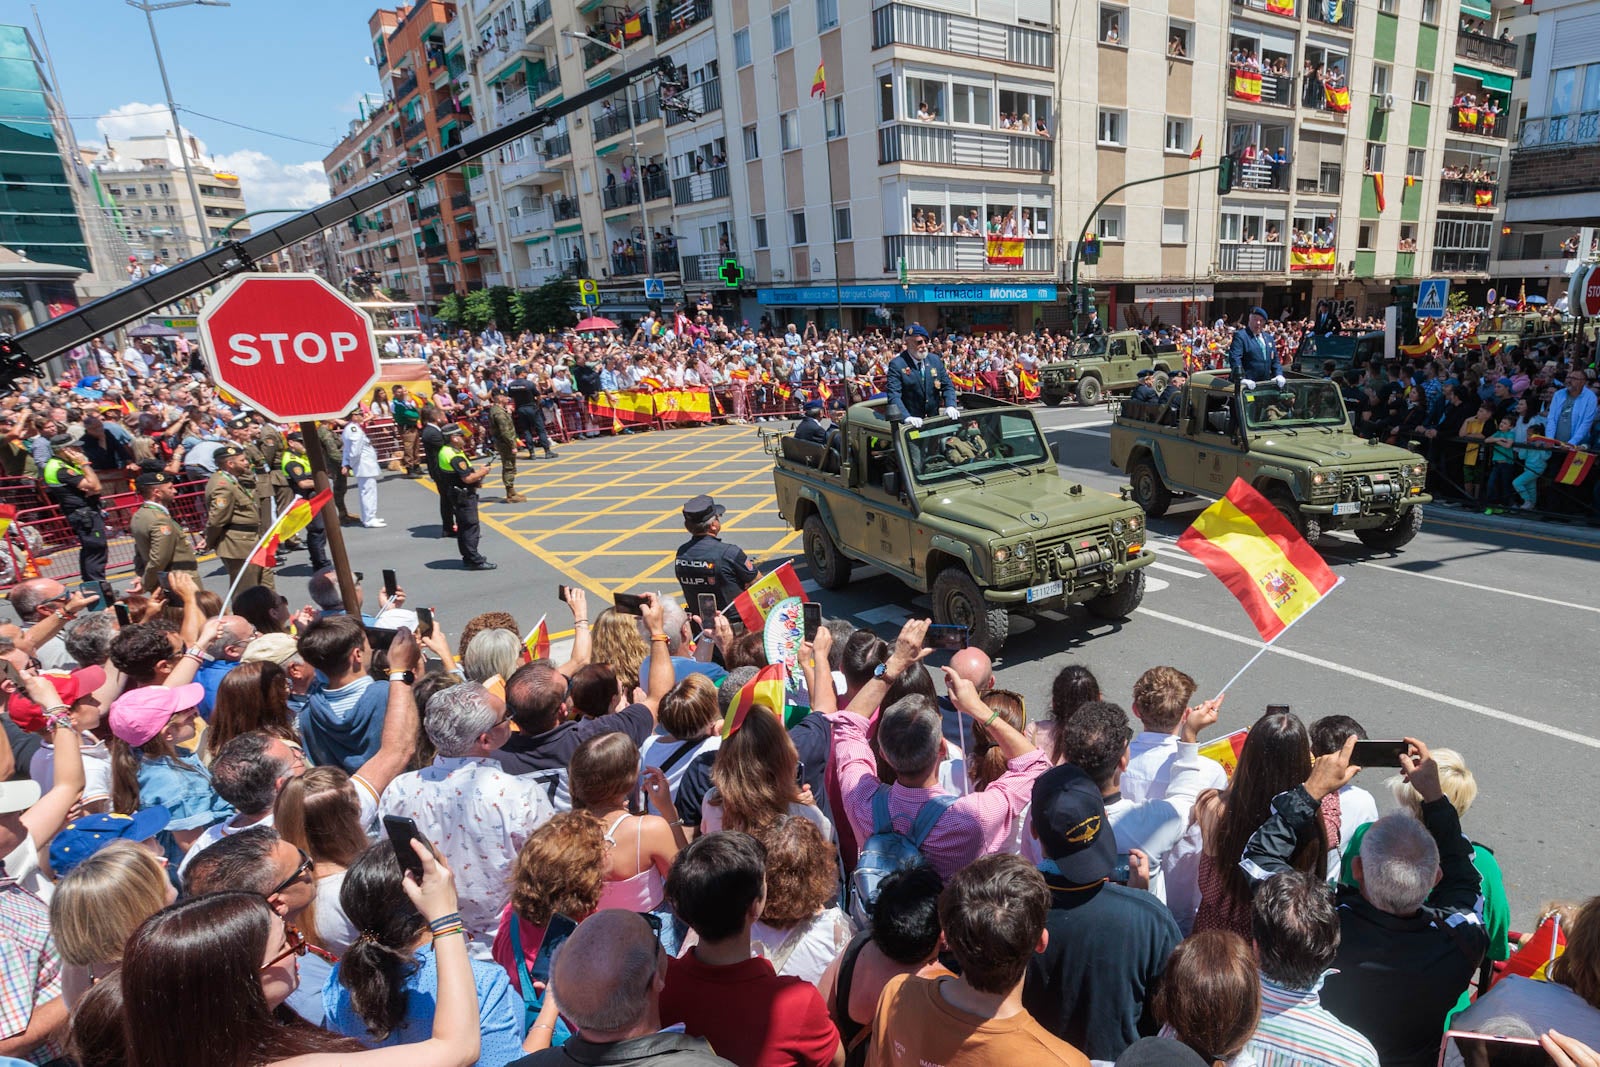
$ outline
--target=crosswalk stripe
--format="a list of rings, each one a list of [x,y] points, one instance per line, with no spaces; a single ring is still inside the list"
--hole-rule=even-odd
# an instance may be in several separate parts
[[[1159,569],[1163,571],[1176,574],[1193,579],[1199,579],[1205,577],[1204,573],[1192,571],[1157,561],[1150,564],[1152,568]]]

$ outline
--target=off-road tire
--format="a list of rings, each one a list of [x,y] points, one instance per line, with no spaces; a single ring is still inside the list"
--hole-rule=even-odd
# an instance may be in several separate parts
[[[852,570],[852,561],[840,552],[820,515],[810,514],[803,523],[803,541],[806,557],[813,577],[821,587],[830,590],[840,589],[849,583]]]
[[[1081,379],[1078,383],[1076,391],[1077,400],[1084,406],[1092,406],[1099,402],[1103,393],[1102,385],[1098,377],[1088,376]]]
[[[1123,581],[1115,590],[1085,602],[1085,607],[1097,618],[1109,620],[1127,619],[1141,603],[1145,588],[1144,570],[1140,569],[1125,577]]]
[[[1281,485],[1268,490],[1264,495],[1301,534],[1309,544],[1314,546],[1320,539],[1323,532],[1321,519],[1302,512],[1290,491]]]
[[[1363,544],[1374,549],[1391,551],[1401,548],[1415,538],[1423,523],[1423,507],[1416,504],[1395,517],[1394,521],[1386,526],[1353,531]]]
[[[1135,462],[1129,471],[1133,499],[1142,509],[1148,518],[1159,518],[1166,514],[1173,496],[1162,480],[1152,459],[1147,456]]]
[[[970,629],[969,643],[992,657],[998,655],[1009,633],[1009,614],[1005,609],[988,605],[979,586],[961,566],[955,565],[940,572],[934,580],[931,591],[934,621],[943,624],[964,625]]]

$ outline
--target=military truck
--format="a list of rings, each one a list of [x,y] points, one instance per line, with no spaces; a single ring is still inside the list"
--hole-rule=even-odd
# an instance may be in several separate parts
[[[1174,346],[1157,347],[1135,330],[1074,340],[1069,359],[1043,364],[1039,378],[1040,398],[1046,406],[1056,407],[1068,396],[1075,396],[1084,405],[1096,404],[1106,392],[1131,390],[1137,383],[1140,370],[1153,370],[1151,385],[1159,391],[1165,389],[1170,371],[1182,367],[1182,358]]]
[[[1152,519],[1164,514],[1176,492],[1220,498],[1238,476],[1263,493],[1312,543],[1327,531],[1350,530],[1369,547],[1397,550],[1414,538],[1422,523],[1427,466],[1419,456],[1404,449],[1363,439],[1352,433],[1341,394],[1330,380],[1290,371],[1281,390],[1269,381],[1249,390],[1239,389],[1226,372],[1197,373],[1189,379],[1177,408],[1124,401],[1111,428],[1111,462],[1130,476],[1133,498]]]
[[[1293,369],[1319,375],[1327,363],[1333,363],[1333,374],[1357,371],[1370,364],[1383,364],[1386,334],[1381,330],[1353,333],[1329,334],[1322,335],[1307,334],[1303,339],[1290,365]]]
[[[779,509],[788,525],[803,532],[804,552],[815,580],[827,590],[847,586],[856,563],[879,567],[916,591],[930,593],[935,621],[970,627],[970,643],[994,656],[1005,642],[1012,613],[1027,615],[1082,602],[1097,618],[1120,619],[1129,616],[1143,599],[1144,569],[1155,557],[1145,543],[1144,517],[1133,501],[1065,481],[1031,411],[993,398],[964,393],[961,419],[928,418],[917,429],[888,421],[882,398],[852,405],[825,445],[801,441],[789,434],[767,436]]]
[[[1507,313],[1480,322],[1477,332],[1464,343],[1463,348],[1470,354],[1498,355],[1502,349],[1517,348],[1525,354],[1532,345],[1541,341],[1559,343],[1564,339],[1565,331],[1562,321],[1547,319],[1544,315],[1536,313]]]

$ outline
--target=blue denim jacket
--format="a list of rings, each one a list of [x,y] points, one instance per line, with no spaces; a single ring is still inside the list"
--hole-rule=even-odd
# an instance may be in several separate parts
[[[167,830],[182,831],[202,829],[224,819],[233,817],[237,812],[214,792],[209,773],[195,755],[182,755],[170,759],[142,757],[138,772],[141,808],[161,804],[172,814]]]

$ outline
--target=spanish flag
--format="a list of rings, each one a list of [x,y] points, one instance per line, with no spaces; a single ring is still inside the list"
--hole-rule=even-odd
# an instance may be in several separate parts
[[[747,631],[759,631],[763,626],[767,616],[780,601],[792,597],[807,598],[791,562],[786,561],[770,574],[763,576],[738,595],[732,606],[742,620]]]
[[[1248,728],[1242,728],[1202,745],[1199,749],[1200,754],[1221,764],[1227,776],[1231,777],[1237,765],[1249,732]]]
[[[13,505],[0,505],[0,539],[3,539],[15,519],[18,510]]]
[[[1019,368],[1018,373],[1018,386],[1021,397],[1025,399],[1036,399],[1040,393],[1037,376],[1030,374],[1027,370]]]
[[[1577,486],[1583,482],[1594,465],[1595,454],[1584,451],[1573,451],[1568,453],[1556,477],[1557,482],[1564,485]]]
[[[764,708],[782,721],[784,714],[785,700],[786,668],[780,664],[764,666],[751,680],[738,690],[730,704],[721,729],[721,737],[726,740],[742,726],[751,712],[758,707]]]
[[[1198,161],[1201,157],[1203,146],[1203,134],[1197,141],[1195,146],[1189,157],[1191,161]]]
[[[1321,558],[1271,502],[1244,481],[1236,478],[1224,498],[1207,508],[1178,541],[1179,547],[1192,555],[1218,577],[1243,606],[1264,641],[1273,641],[1344,580],[1334,575]]]
[[[1383,174],[1375,171],[1372,175],[1374,187],[1376,204],[1377,209],[1380,213],[1386,209],[1386,203]]]
[[[1022,266],[1024,258],[1024,239],[1019,237],[1010,237],[990,235],[986,237],[986,262],[991,265]]]
[[[299,498],[277,518],[249,560],[250,564],[268,568],[276,565],[276,551],[281,541],[290,539],[310,525],[317,515],[333,498],[332,488],[327,488],[310,498]]]
[[[630,42],[638,39],[643,36],[643,28],[642,17],[636,13],[627,17],[623,23],[622,34],[624,42]]]
[[[539,621],[524,639],[523,643],[526,655],[529,661],[549,658],[551,649],[550,634],[547,623],[547,617],[542,617]]]
[[[819,65],[815,73],[810,93],[813,98],[826,94],[826,85],[824,64],[819,61]]]
[[[1475,189],[1474,196],[1474,205],[1477,207],[1483,207],[1492,206],[1494,202],[1494,195],[1492,190],[1483,188]]]

